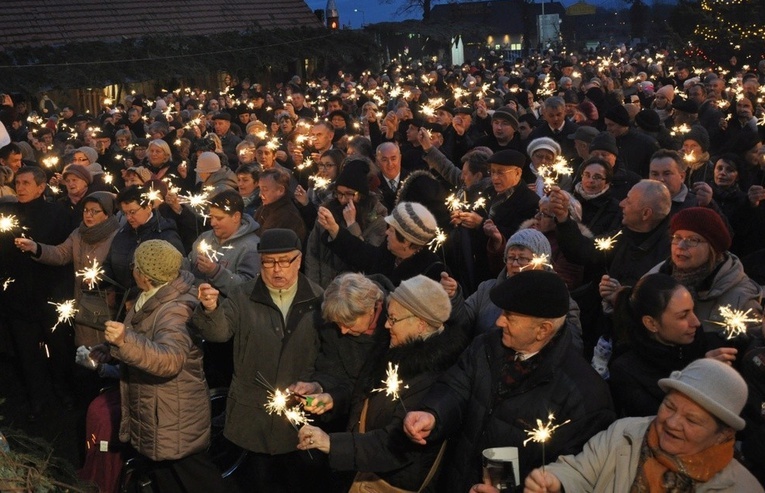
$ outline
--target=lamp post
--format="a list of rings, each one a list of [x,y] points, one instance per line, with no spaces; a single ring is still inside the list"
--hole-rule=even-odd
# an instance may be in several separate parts
[[[355,8],[354,11],[356,13],[361,13],[362,15],[362,22],[361,27],[363,28],[366,23],[365,20],[365,14],[364,10]]]

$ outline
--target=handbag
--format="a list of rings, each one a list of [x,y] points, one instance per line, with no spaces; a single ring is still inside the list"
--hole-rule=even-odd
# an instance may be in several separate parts
[[[76,312],[74,318],[74,323],[101,331],[105,331],[105,323],[110,320],[117,320],[121,314],[127,297],[128,292],[125,291],[120,303],[110,307],[107,292],[99,290],[100,291],[83,291],[76,303]]]
[[[420,488],[415,492],[403,489],[393,486],[372,472],[357,472],[353,482],[348,493],[420,493],[426,488],[435,475],[443,456],[447,442],[443,441],[437,456]],[[369,402],[368,397],[364,403],[361,414],[359,424],[359,432],[364,434],[366,426],[366,418]]]

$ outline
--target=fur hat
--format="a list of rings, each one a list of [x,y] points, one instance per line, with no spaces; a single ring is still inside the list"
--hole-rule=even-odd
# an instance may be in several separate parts
[[[206,151],[201,154],[197,159],[196,168],[196,173],[213,173],[221,169],[221,164],[219,156],[213,152]]]
[[[448,295],[441,284],[423,275],[418,275],[401,282],[397,288],[389,295],[389,299],[394,300],[420,319],[424,320],[427,324],[433,327],[441,327],[451,314],[451,303]]]
[[[437,223],[435,218],[431,212],[424,206],[415,202],[400,202],[394,208],[391,214],[385,217],[386,223],[392,226],[406,239],[416,245],[424,245],[431,241],[436,235]]]
[[[490,292],[490,298],[493,303],[503,310],[540,318],[557,318],[566,315],[569,310],[569,292],[563,280],[555,272],[540,270],[525,270],[495,285]]]
[[[543,233],[535,229],[528,228],[526,229],[520,229],[509,238],[505,247],[505,257],[510,247],[521,247],[529,249],[536,256],[545,255],[550,259],[552,255],[551,246],[548,240]]]
[[[369,187],[368,174],[370,170],[369,165],[366,161],[359,159],[353,159],[345,164],[336,181],[336,186],[344,186],[366,196],[369,192]]]
[[[162,283],[166,283],[176,278],[180,271],[183,259],[183,255],[171,244],[164,240],[155,239],[145,241],[138,245],[134,254],[134,262],[139,271],[153,280]]]
[[[708,412],[735,430],[742,430],[745,426],[745,421],[739,416],[748,398],[748,388],[746,383],[739,373],[729,365],[710,358],[702,358],[694,361],[682,370],[672,372],[670,376],[659,380],[658,385],[664,391],[676,390],[689,398]]]
[[[619,155],[619,150],[615,139],[613,135],[608,132],[601,132],[594,138],[590,144],[589,148],[590,152],[597,150],[603,150],[611,153],[617,156]]]
[[[261,236],[257,249],[259,254],[268,253],[280,253],[289,252],[295,250],[301,250],[301,242],[296,233],[292,229],[273,228],[265,231]]]
[[[626,127],[630,126],[630,118],[629,114],[627,110],[624,106],[620,104],[612,107],[607,110],[604,116],[604,118],[608,119],[621,126]]]
[[[85,181],[89,186],[92,182],[92,176],[89,170],[84,166],[73,164],[68,164],[64,169],[62,173],[62,178],[65,179],[68,174],[74,175],[79,178]]]
[[[661,122],[658,114],[655,110],[649,109],[644,109],[635,115],[635,122],[637,126],[648,132],[656,132],[660,131],[660,126]]]
[[[528,156],[532,156],[537,150],[543,149],[547,150],[551,152],[556,156],[561,156],[561,147],[556,141],[551,138],[547,137],[540,137],[533,140],[528,144],[527,148],[527,152]]]
[[[726,251],[730,248],[732,240],[727,227],[718,213],[711,209],[704,207],[691,207],[679,211],[672,218],[670,228],[670,234],[674,235],[676,231],[681,230],[693,231],[704,238],[718,254]]]
[[[702,126],[697,124],[692,126],[690,131],[683,135],[682,139],[695,141],[701,148],[703,152],[708,152],[710,145],[710,139],[708,131]]]

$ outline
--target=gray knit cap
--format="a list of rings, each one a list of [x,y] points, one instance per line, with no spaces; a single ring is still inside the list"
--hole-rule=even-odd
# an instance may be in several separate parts
[[[82,147],[78,148],[74,152],[81,152],[87,156],[91,164],[98,162],[98,151],[92,147],[86,146]]]
[[[398,287],[389,295],[389,299],[394,300],[420,319],[424,320],[430,326],[440,328],[449,317],[451,312],[451,303],[448,295],[441,284],[423,275],[418,275],[400,283]]]
[[[543,233],[535,229],[528,228],[526,229],[520,229],[509,238],[506,244],[505,251],[506,256],[509,248],[514,246],[528,248],[534,255],[545,255],[549,258],[552,256],[550,243]]]
[[[414,202],[400,202],[385,219],[386,223],[392,226],[407,240],[417,245],[424,245],[431,241],[436,235],[437,222],[432,213],[424,205]]]
[[[672,372],[669,378],[659,379],[658,384],[663,391],[675,390],[685,395],[708,412],[736,430],[742,430],[745,426],[745,421],[739,415],[747,401],[748,393],[747,384],[738,372],[728,365],[719,361],[709,358],[702,358],[692,362],[682,370]]]
[[[171,244],[164,240],[148,240],[140,244],[136,249],[134,255],[134,261],[136,266],[143,274],[156,281],[161,283],[165,283],[174,279],[178,276],[181,266],[183,258],[182,254]]]

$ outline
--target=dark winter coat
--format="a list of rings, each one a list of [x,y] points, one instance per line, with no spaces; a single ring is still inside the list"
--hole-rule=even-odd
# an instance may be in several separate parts
[[[260,238],[268,229],[281,228],[289,229],[295,232],[304,246],[307,236],[306,227],[301,215],[291,198],[291,194],[285,193],[286,194],[272,203],[262,205],[254,212],[254,217],[261,227],[255,232]]]

